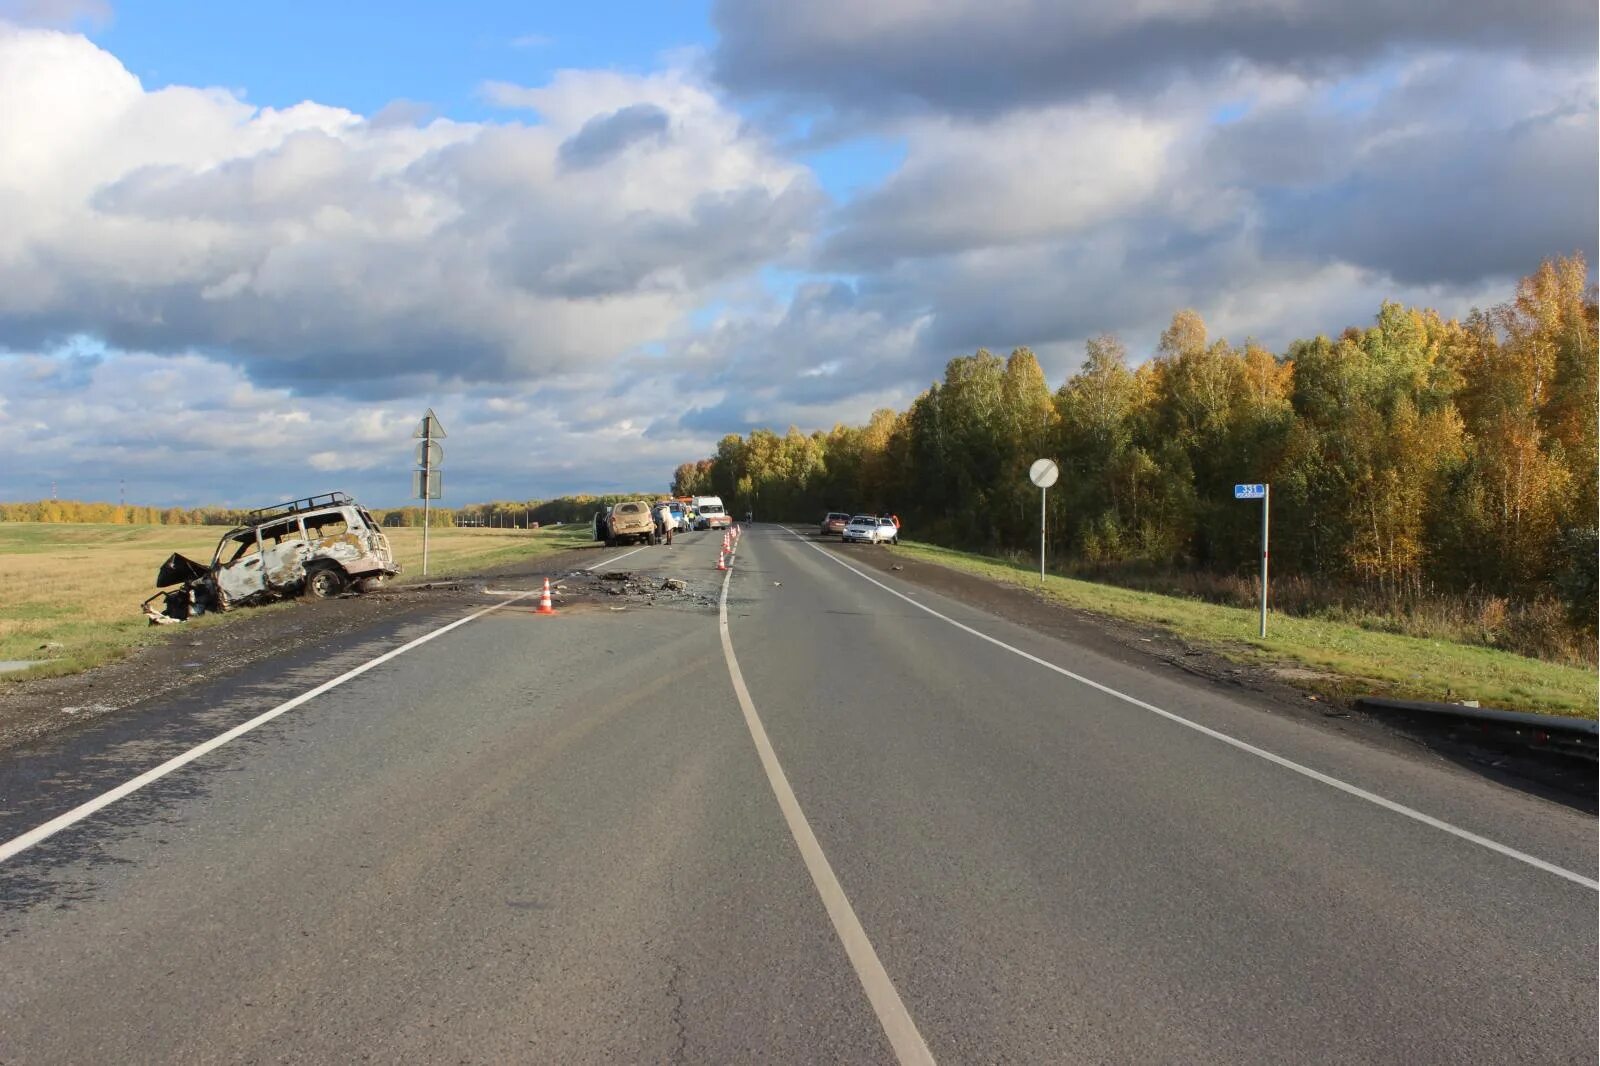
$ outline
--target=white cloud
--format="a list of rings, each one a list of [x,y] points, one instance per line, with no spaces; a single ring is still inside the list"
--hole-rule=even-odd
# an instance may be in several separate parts
[[[303,396],[250,382],[240,370],[197,355],[133,353],[107,356],[22,354],[0,358],[0,449],[9,457],[0,484],[0,499],[41,498],[54,482],[62,497],[114,499],[119,479],[127,479],[129,500],[143,503],[256,505],[338,487],[378,507],[405,504],[414,443],[410,435],[425,407],[432,406],[450,434],[445,442],[446,506],[478,500],[593,490],[664,489],[673,467],[715,440],[704,435],[648,435],[648,425],[690,398],[664,380],[638,377],[625,392],[605,398],[603,381],[578,379],[562,385],[467,390],[450,396],[355,404],[336,396]]]
[[[667,330],[718,287],[740,277],[803,240],[818,200],[808,171],[781,159],[683,70],[644,76],[567,70],[543,88],[514,90],[540,111],[539,125],[375,122],[348,111],[307,103],[281,110],[256,108],[226,92],[178,87],[148,92],[116,59],[78,35],[0,26],[0,225],[0,345],[35,348],[72,333],[93,333],[122,348],[156,351],[202,350],[246,365],[259,380],[293,381],[301,388],[352,386],[382,393],[442,381],[522,381],[612,359]],[[559,162],[560,147],[595,119],[641,105],[660,113],[670,131],[569,173]]]
[[[1174,119],[1099,102],[1017,112],[994,121],[976,122],[954,119],[920,119],[904,124],[907,153],[905,164],[880,187],[846,209],[842,226],[829,243],[827,259],[847,266],[882,265],[904,255],[925,255],[1064,237],[1145,204],[1164,181],[1169,168],[1167,156],[1183,129]]]
[[[446,501],[663,486],[675,464],[710,452],[720,435],[756,425],[822,427],[905,403],[959,353],[1030,345],[1057,382],[1077,365],[1084,336],[1114,329],[1142,356],[1176,308],[1197,307],[1217,334],[1271,344],[1368,320],[1386,296],[1455,312],[1501,299],[1541,255],[1595,247],[1593,60],[1453,50],[1346,50],[1335,73],[1317,64],[1167,63],[1134,90],[1114,76],[1094,85],[1041,59],[1017,93],[974,53],[937,76],[950,84],[912,109],[872,106],[874,84],[914,93],[925,72],[850,42],[877,41],[907,19],[922,43],[955,48],[920,2],[894,0],[831,29],[790,4],[810,50],[817,34],[846,34],[848,47],[798,57],[868,65],[839,78],[830,118],[905,146],[895,173],[830,212],[815,180],[699,76],[700,56],[645,74],[566,69],[542,85],[484,84],[479,93],[506,113],[482,124],[434,119],[402,100],[370,116],[314,103],[259,109],[229,91],[181,86],[149,91],[112,56],[75,34],[0,26],[0,364],[0,496],[40,495],[50,477],[105,496],[120,473],[157,501],[247,503],[339,486],[381,505],[405,501],[414,420],[431,405],[447,423]],[[1068,13],[1089,41],[1194,12],[1165,0],[1095,17]],[[1028,27],[1038,0],[983,5],[1006,36]],[[1255,0],[1219,0],[1215,9],[1232,18]]]

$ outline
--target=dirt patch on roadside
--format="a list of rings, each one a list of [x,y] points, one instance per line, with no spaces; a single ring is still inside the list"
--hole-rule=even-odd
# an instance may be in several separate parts
[[[905,556],[892,548],[867,549],[847,554],[850,562],[914,583],[1036,631],[1049,634],[1133,666],[1175,668],[1227,690],[1236,699],[1269,713],[1288,715],[1387,749],[1416,754],[1428,752],[1505,784],[1592,812],[1596,810],[1596,784],[1593,766],[1573,760],[1476,746],[1434,732],[1409,730],[1360,711],[1346,697],[1328,696],[1329,676],[1293,663],[1245,664],[1228,659],[1214,648],[1192,644],[1173,632],[1065,606],[1026,586],[993,580]]]
[[[376,591],[321,601],[300,599],[261,608],[239,610],[226,624],[201,628],[169,627],[166,641],[138,649],[117,662],[69,676],[0,682],[0,752],[176,692],[194,683],[226,678],[260,662],[355,634],[372,626],[434,611],[455,613],[504,601],[510,595],[534,588],[547,576],[558,586],[557,607],[606,602],[613,605],[703,606],[704,590],[663,588],[660,580],[623,573],[619,579],[605,579],[588,571],[603,551],[598,545],[493,568],[471,576],[385,586]]]
[[[255,664],[356,634],[374,626],[436,612],[447,616],[504,602],[512,596],[538,590],[544,578],[550,578],[556,610],[619,612],[635,609],[715,610],[716,582],[694,571],[687,578],[657,577],[630,570],[591,569],[610,553],[599,545],[490,568],[479,573],[425,582],[387,584],[375,591],[324,600],[297,599],[262,608],[240,609],[221,625],[193,628],[169,626],[166,641],[136,650],[120,661],[69,676],[0,682],[0,752],[175,693],[197,682],[225,679]],[[537,598],[522,598],[512,610],[534,610]]]

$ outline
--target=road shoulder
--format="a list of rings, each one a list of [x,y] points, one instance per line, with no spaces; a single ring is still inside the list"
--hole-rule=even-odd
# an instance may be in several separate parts
[[[195,685],[226,680],[270,661],[300,654],[318,645],[357,639],[369,630],[392,627],[437,611],[461,611],[487,602],[482,590],[496,582],[510,583],[563,574],[596,563],[605,552],[599,545],[511,563],[437,581],[396,584],[371,593],[351,594],[327,601],[295,600],[236,612],[225,624],[176,631],[165,641],[135,649],[122,659],[75,674],[9,682],[0,686],[0,753],[160,700],[173,698]]]

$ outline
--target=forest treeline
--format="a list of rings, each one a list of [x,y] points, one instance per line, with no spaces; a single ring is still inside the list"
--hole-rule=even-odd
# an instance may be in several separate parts
[[[532,525],[545,526],[556,524],[590,522],[596,512],[623,501],[658,498],[659,492],[637,492],[617,494],[577,494],[547,500],[497,501],[470,505],[442,512],[436,507],[429,519],[434,526],[455,525],[507,528],[528,528]],[[386,526],[421,526],[422,510],[419,505],[382,511],[380,519]]]
[[[70,500],[45,500],[25,502],[0,502],[0,521],[66,523],[98,523],[124,525],[207,525],[232,527],[244,523],[248,510],[213,507],[191,508],[163,508]],[[548,500],[497,501],[452,508],[432,507],[428,522],[435,527],[462,525],[508,528],[527,528],[531,523],[541,525],[590,521],[595,511],[624,500],[657,497],[658,493],[571,495]],[[388,509],[372,508],[371,513],[386,527],[421,527],[424,510],[419,505]]]
[[[246,511],[221,508],[167,508],[85,501],[53,499],[21,502],[0,502],[0,521],[62,523],[96,523],[126,525],[234,525],[240,522]]]
[[[911,538],[988,552],[1037,551],[1040,497],[1025,475],[1033,459],[1053,457],[1063,473],[1048,498],[1051,554],[1072,566],[1153,567],[1248,574],[1258,561],[1260,506],[1233,500],[1235,482],[1271,482],[1274,572],[1398,593],[1474,590],[1527,601],[1559,593],[1581,625],[1594,625],[1596,542],[1596,300],[1583,257],[1547,259],[1506,302],[1458,321],[1386,301],[1371,326],[1294,342],[1281,354],[1212,337],[1196,311],[1178,311],[1151,357],[1134,366],[1119,338],[1107,334],[1088,341],[1082,368],[1054,391],[1026,347],[1003,359],[985,350],[949,361],[945,374],[904,411],[878,410],[866,426],[837,425],[828,432],[726,435],[712,457],[677,468],[674,493],[719,493],[735,512],[814,522],[825,510],[897,512]]]

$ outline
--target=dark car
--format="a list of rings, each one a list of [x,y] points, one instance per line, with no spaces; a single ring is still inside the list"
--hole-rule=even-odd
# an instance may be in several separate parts
[[[851,516],[847,513],[837,512],[828,512],[820,523],[820,536],[842,536]]]

